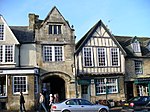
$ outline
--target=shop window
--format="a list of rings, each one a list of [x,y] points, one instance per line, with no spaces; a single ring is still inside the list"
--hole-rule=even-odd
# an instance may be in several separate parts
[[[103,79],[97,79],[96,82],[96,93],[97,95],[102,94],[106,94],[106,90],[108,93],[118,93],[118,80],[115,78],[107,78],[105,83],[105,78],[101,78]]]
[[[14,76],[13,79],[13,93],[15,94],[19,94],[22,90],[23,93],[27,93],[28,92],[27,89],[27,76]]]

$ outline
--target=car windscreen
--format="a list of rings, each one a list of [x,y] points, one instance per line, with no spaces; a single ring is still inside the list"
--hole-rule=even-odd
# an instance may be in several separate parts
[[[133,98],[132,98],[128,101],[139,101],[140,99],[140,97],[135,97]]]

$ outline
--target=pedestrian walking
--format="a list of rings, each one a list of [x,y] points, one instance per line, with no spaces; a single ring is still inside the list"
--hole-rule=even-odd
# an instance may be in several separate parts
[[[58,103],[59,101],[59,97],[57,92],[55,95],[54,93],[54,103]]]
[[[42,106],[45,111],[46,112],[47,112],[47,110],[44,103],[45,99],[42,93],[40,91],[40,96],[39,101],[40,105],[39,106],[39,111],[41,111],[41,108]]]
[[[51,93],[49,96],[49,111],[51,111],[51,107],[54,102],[54,97]]]
[[[25,102],[24,97],[22,92],[20,92],[20,112],[23,112],[23,110],[26,112],[25,105],[24,104]]]

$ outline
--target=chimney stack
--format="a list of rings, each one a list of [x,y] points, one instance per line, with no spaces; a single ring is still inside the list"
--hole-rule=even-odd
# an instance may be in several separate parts
[[[29,19],[29,29],[31,30],[35,30],[36,24],[38,21],[39,15],[31,14],[31,13],[28,15]]]

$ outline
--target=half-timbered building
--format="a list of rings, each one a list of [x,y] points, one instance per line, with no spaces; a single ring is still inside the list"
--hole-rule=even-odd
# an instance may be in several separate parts
[[[124,81],[125,71],[125,59],[126,53],[122,47],[114,37],[100,19],[84,36],[83,36],[76,45],[76,74],[78,83],[78,87],[77,88],[79,92],[78,93],[79,97],[85,98],[90,100],[94,102],[101,99],[104,100],[112,99],[121,100],[125,99]]]
[[[34,14],[29,14],[29,26],[8,26],[4,19],[0,14],[0,109],[17,110],[19,110],[19,92],[22,91],[27,102],[25,106],[27,110],[37,109],[38,103],[39,91],[43,92],[47,106],[49,94],[56,94],[59,96],[59,100],[63,100],[67,98],[72,98],[76,97],[88,99],[93,102],[100,100],[110,100],[112,99],[116,101],[128,99],[134,96],[150,95],[150,68],[149,70],[150,62],[150,39],[145,37],[140,37],[114,36],[104,24],[101,20],[96,23],[75,45],[75,36],[73,27],[69,23],[62,15],[56,7],[53,7],[44,20],[40,20],[38,15]]]

